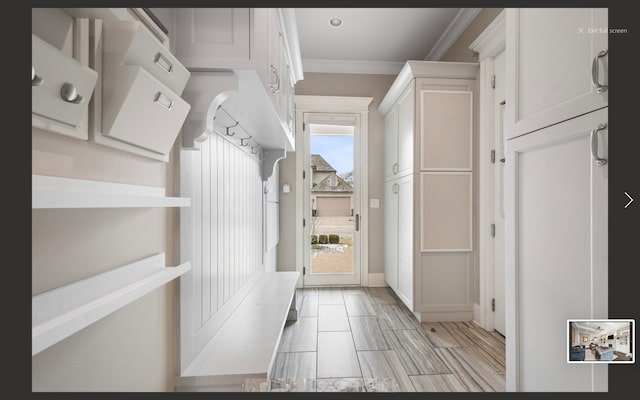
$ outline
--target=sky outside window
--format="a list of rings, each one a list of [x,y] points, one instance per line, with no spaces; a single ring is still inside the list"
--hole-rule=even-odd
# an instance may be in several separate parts
[[[338,136],[311,135],[310,148],[311,154],[320,154],[337,172],[338,175],[353,171],[353,136],[342,135]]]

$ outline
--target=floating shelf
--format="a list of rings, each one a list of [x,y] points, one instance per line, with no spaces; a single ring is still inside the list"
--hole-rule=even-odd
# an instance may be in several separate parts
[[[165,267],[165,253],[161,253],[127,265],[67,285],[32,297],[32,356],[60,341],[80,330],[182,275],[192,269],[189,261],[175,267]]]
[[[165,197],[165,188],[95,181],[37,175],[32,175],[32,209],[84,208],[120,208],[143,207],[189,207],[192,199],[183,197]]]

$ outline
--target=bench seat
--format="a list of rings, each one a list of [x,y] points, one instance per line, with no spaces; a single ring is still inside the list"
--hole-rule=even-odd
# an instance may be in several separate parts
[[[300,272],[264,272],[262,276],[213,337],[178,378],[176,384],[176,391],[243,391],[245,379],[268,379],[276,354],[286,319],[297,319],[295,295],[295,290]]]

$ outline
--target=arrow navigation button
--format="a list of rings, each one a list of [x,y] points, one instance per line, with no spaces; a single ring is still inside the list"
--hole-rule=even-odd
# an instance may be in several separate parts
[[[626,196],[630,199],[628,203],[626,204],[624,208],[626,209],[634,200],[627,192],[624,192]]]

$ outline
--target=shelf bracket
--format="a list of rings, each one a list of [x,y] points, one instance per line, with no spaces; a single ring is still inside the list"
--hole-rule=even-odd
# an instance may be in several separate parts
[[[192,106],[183,125],[183,148],[195,150],[199,150],[201,142],[207,139],[208,135],[214,134],[213,127],[213,117],[220,106],[227,100],[238,93],[238,79],[235,73],[223,71],[215,72],[201,72],[193,71],[181,97]]]
[[[263,176],[263,181],[267,181],[273,174],[276,164],[282,159],[286,158],[286,153],[285,149],[263,149],[263,164],[262,168]]]

